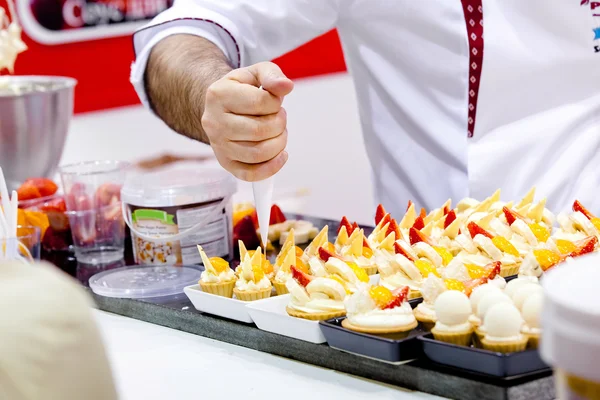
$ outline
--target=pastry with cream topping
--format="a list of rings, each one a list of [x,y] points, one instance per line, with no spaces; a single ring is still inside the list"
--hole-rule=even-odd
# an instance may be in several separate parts
[[[387,336],[397,338],[406,337],[418,324],[413,314],[412,308],[406,300],[409,290],[408,286],[393,291],[381,286],[372,286],[364,285],[356,292],[344,300],[347,318],[342,321],[342,326],[347,329],[363,333]]]
[[[301,268],[303,268],[304,264],[300,265],[295,244],[295,231],[292,229],[283,245],[281,250],[277,256],[275,262],[275,275],[272,281],[273,287],[275,288],[277,295],[287,294],[288,290],[286,284],[287,280],[292,278],[291,267],[297,265]]]
[[[543,303],[543,293],[535,293],[524,301],[521,311],[522,316],[525,322],[521,330],[522,333],[528,337],[528,347],[533,349],[538,348],[541,334],[540,316]]]
[[[512,304],[508,303],[499,303],[492,306],[486,313],[484,318],[483,327],[485,327],[485,335],[481,341],[483,348],[491,351],[503,353],[510,353],[525,350],[529,338],[521,333],[524,322],[519,310]]]
[[[359,228],[357,224],[351,225],[347,219],[343,217],[334,246],[334,251],[345,259],[353,262],[365,270],[368,275],[373,275],[377,273],[378,269],[377,265],[373,256],[373,252],[368,243],[363,230]]]
[[[288,280],[286,285],[290,294],[290,301],[286,308],[287,313],[291,316],[311,320],[325,320],[338,317],[345,315],[345,309],[343,301],[348,293],[344,282],[340,279],[334,276],[326,277],[315,277],[307,274],[292,266],[291,269],[293,278]]]
[[[254,301],[270,297],[272,289],[271,281],[266,276],[262,267],[262,252],[260,246],[252,256],[246,253],[241,263],[241,273],[235,285],[234,292],[237,299],[244,301]]]
[[[440,294],[436,300],[434,305],[437,321],[434,327],[431,331],[435,339],[445,342],[465,346],[470,345],[473,332],[473,327],[469,321],[469,317],[472,313],[471,304],[468,297],[464,293],[454,290],[450,290]]]
[[[228,262],[221,258],[217,257],[208,258],[200,245],[197,246],[205,269],[202,273],[199,284],[203,292],[230,298],[232,297],[237,278],[234,272],[230,267]]]
[[[424,329],[431,330],[437,321],[436,314],[434,306],[435,302],[439,295],[446,291],[447,289],[442,279],[431,273],[424,281],[421,290],[422,292],[423,300],[414,310],[414,315],[418,322],[420,322]]]

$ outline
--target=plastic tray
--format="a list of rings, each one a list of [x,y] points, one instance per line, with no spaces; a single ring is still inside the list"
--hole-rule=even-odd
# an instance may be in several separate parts
[[[319,326],[318,321],[313,321],[289,316],[286,311],[286,307],[290,300],[290,294],[248,303],[246,306],[252,319],[259,329],[270,332],[317,344],[324,343],[326,340]]]
[[[340,324],[346,317],[341,317],[318,323],[330,347],[357,355],[391,363],[401,363],[418,358],[421,354],[421,344],[415,338],[426,333],[420,326],[411,331],[407,337],[399,340],[391,339],[375,335],[360,333],[346,329]]]
[[[431,360],[439,364],[450,366],[477,373],[489,375],[497,377],[508,377],[521,375],[534,372],[548,371],[551,368],[541,360],[538,350],[527,350],[520,352],[505,354],[490,351],[472,347],[460,346],[439,341],[434,339],[432,334],[428,334],[417,338],[422,344],[423,353]]]
[[[246,306],[249,302],[239,300],[235,298],[228,298],[208,293],[203,292],[199,285],[195,284],[184,288],[184,292],[198,311],[246,323],[252,323],[253,321]]]

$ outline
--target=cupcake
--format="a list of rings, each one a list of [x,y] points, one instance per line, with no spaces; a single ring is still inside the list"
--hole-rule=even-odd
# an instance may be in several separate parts
[[[286,285],[290,294],[290,301],[286,308],[287,313],[291,316],[311,320],[325,320],[338,317],[345,315],[345,309],[343,301],[347,294],[343,282],[335,278],[315,277],[307,274],[292,266],[291,269],[293,278],[287,281]]]
[[[236,283],[235,284],[234,293],[237,299],[244,301],[251,301],[258,300],[270,297],[272,288],[272,284],[266,276],[262,268],[262,253],[260,247],[259,247],[251,258],[249,254],[246,254],[241,265],[241,273]]]
[[[437,321],[431,332],[433,333],[435,339],[445,342],[465,346],[470,345],[473,332],[473,328],[468,319],[472,312],[470,300],[464,293],[454,290],[450,290],[440,294],[436,300],[434,305]]]
[[[373,286],[363,285],[355,293],[347,297],[344,302],[347,314],[347,318],[342,321],[342,327],[358,332],[379,335],[396,339],[406,337],[418,324],[407,301],[408,287],[398,289],[393,292],[382,286]]]
[[[234,272],[230,267],[228,262],[221,258],[217,257],[209,258],[205,253],[200,245],[197,246],[204,265],[205,270],[202,272],[199,284],[203,292],[230,298],[232,297],[237,278]]]
[[[540,320],[541,310],[543,302],[543,293],[539,292],[527,298],[523,304],[521,313],[525,323],[520,331],[528,337],[528,348],[538,348],[540,336],[541,335]]]
[[[480,340],[484,349],[501,353],[510,353],[525,350],[528,341],[528,337],[522,334],[521,330],[524,322],[519,311],[513,304],[507,303],[494,304],[486,313],[483,322],[483,326],[485,329],[485,336]]]
[[[415,317],[422,325],[424,329],[431,330],[437,321],[434,304],[438,296],[447,290],[447,289],[442,279],[431,273],[424,281],[422,286],[423,300],[414,310]]]

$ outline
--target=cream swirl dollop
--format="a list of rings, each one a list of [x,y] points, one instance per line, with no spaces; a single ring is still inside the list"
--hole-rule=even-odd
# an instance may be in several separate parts
[[[349,322],[354,325],[369,328],[399,328],[408,326],[416,321],[411,307],[407,302],[403,302],[400,306],[388,309],[380,309],[375,302],[370,296],[368,287],[364,287],[347,298],[344,302]]]

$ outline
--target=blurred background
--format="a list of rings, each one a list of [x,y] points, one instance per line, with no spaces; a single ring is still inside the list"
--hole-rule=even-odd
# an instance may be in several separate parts
[[[71,124],[61,164],[96,159],[113,159],[137,161],[167,154],[182,156],[211,155],[211,150],[206,146],[176,135],[141,105],[129,81],[130,66],[133,60],[131,33],[169,5],[171,0],[18,0],[17,6],[29,50],[19,56],[15,69],[16,75],[57,75],[73,77],[79,81],[75,91],[75,116]],[[284,105],[288,112],[289,148],[290,158],[285,168],[277,175],[275,199],[284,210],[337,219],[346,214],[360,223],[371,223],[374,210],[371,187],[371,174],[362,139],[353,84],[347,73],[337,33],[331,31],[300,48],[274,60],[296,84],[294,92],[286,98]],[[243,201],[252,198],[249,184],[241,184],[236,200]],[[5,0],[0,0],[0,5],[5,6]]]

